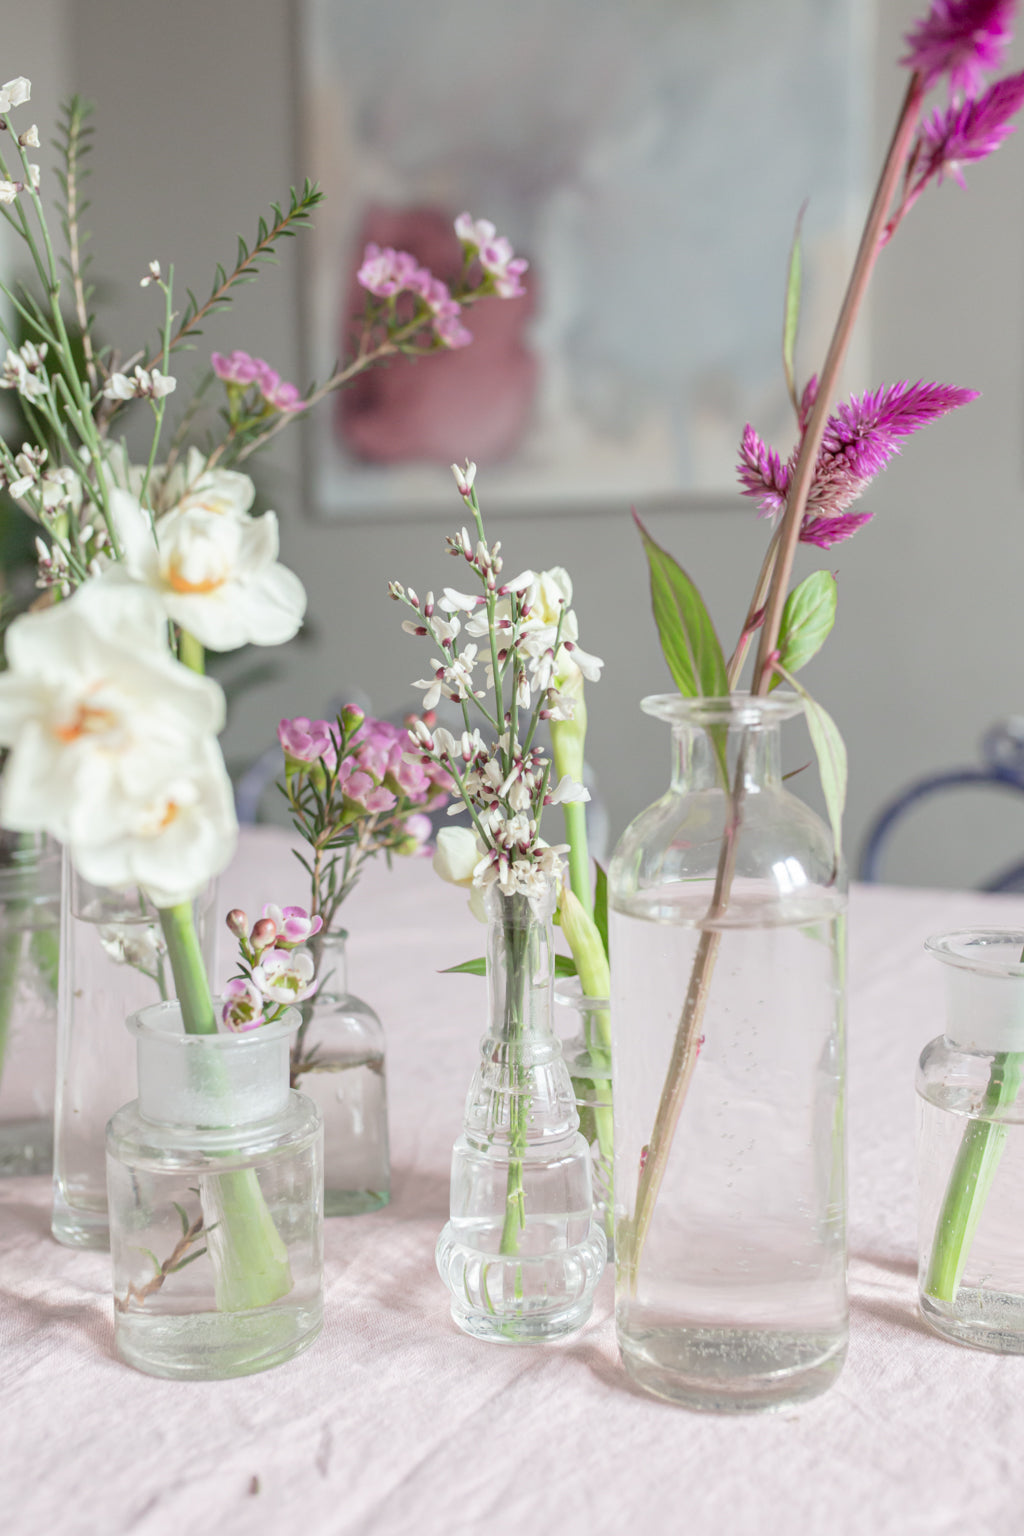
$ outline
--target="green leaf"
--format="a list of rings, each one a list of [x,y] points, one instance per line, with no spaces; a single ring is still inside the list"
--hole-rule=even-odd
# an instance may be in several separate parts
[[[445,969],[439,974],[465,974],[481,976],[486,975],[486,961],[482,956]],[[569,956],[557,955],[554,958],[554,969],[556,977],[571,977],[577,974],[575,962]]]
[[[609,953],[608,920],[608,884],[606,870],[595,860],[596,877],[595,882],[594,907],[594,920],[601,937],[606,957]]]
[[[780,628],[779,649],[781,666],[791,674],[801,669],[822,647],[835,622],[837,603],[837,586],[835,578],[830,571],[820,570],[809,576],[789,593],[784,607]],[[776,686],[780,678],[773,678],[772,686]]]
[[[176,1273],[207,1253],[206,1246],[195,1251],[181,1260],[170,1268],[167,1273]]]
[[[182,1229],[182,1234],[187,1235],[191,1224],[186,1211],[178,1202],[172,1202],[178,1214]]]
[[[831,717],[790,674],[778,667],[785,679],[801,696],[810,736],[817,758],[820,776],[835,846],[835,867],[837,871],[842,853],[842,818],[845,805],[848,774],[847,752],[841,733]]]
[[[651,574],[652,605],[663,653],[677,687],[685,697],[725,697],[729,691],[724,656],[711,620],[696,587],[675,560],[651,538],[634,510],[633,515],[645,547]]]
[[[795,411],[800,412],[795,373],[795,350],[799,321],[802,281],[801,225],[807,206],[806,201],[801,208],[797,218],[790,254],[787,278],[783,333],[783,362],[787,388]]]

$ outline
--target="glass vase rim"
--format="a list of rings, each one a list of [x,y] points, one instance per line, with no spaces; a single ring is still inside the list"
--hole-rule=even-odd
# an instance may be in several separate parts
[[[971,973],[1007,980],[1024,980],[1024,930],[981,927],[946,931],[931,936],[925,940],[924,947],[927,953],[948,966]],[[1017,959],[1012,960],[1001,959],[993,952],[997,947],[1015,949]]]
[[[647,714],[675,726],[690,724],[704,726],[719,723],[735,726],[747,726],[776,724],[804,713],[801,696],[790,690],[780,689],[767,696],[754,695],[745,690],[733,692],[725,696],[688,698],[679,693],[665,693],[646,695],[640,702],[640,709]]]
[[[231,1050],[243,1047],[269,1043],[294,1036],[302,1022],[299,1007],[289,1007],[281,1018],[253,1029],[239,1032],[218,1029],[216,1033],[194,1034],[168,1027],[158,1020],[180,1019],[181,1012],[179,999],[168,999],[149,1004],[129,1014],[125,1021],[126,1028],[140,1040],[155,1040],[184,1048],[202,1047]],[[221,997],[213,997],[214,1007],[219,1011]]]
[[[577,1010],[595,1009],[610,1009],[610,998],[606,996],[596,997],[583,993],[579,976],[556,976],[553,985],[553,994],[556,1003],[564,1007],[571,1007]]]

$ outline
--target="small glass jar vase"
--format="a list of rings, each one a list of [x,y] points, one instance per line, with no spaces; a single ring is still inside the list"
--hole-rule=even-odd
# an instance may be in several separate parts
[[[579,1329],[591,1314],[594,1289],[605,1263],[606,1239],[593,1214],[590,1151],[581,1133],[569,1076],[552,1025],[551,917],[555,900],[554,885],[548,882],[532,894],[505,894],[495,882],[488,890],[487,982],[490,1018],[479,1065],[468,1094],[463,1131],[452,1152],[450,1220],[439,1237],[436,1254],[438,1270],[450,1292],[452,1318],[467,1333],[489,1341],[519,1343],[555,1340]]]
[[[0,1176],[48,1174],[52,1168],[60,907],[60,849],[42,834],[0,832]]]
[[[384,1207],[390,1198],[390,1178],[384,1034],[379,1018],[367,1004],[347,991],[346,931],[341,928],[317,937],[311,944],[317,951],[317,973],[322,980],[314,997],[301,1005],[302,1023],[291,1052],[291,1085],[309,1096],[320,1108],[324,1126],[325,1216],[355,1215]]]
[[[138,889],[116,891],[90,884],[77,874],[65,849],[61,901],[61,961],[58,1015],[56,1096],[54,1126],[54,1193],[52,1227],[54,1238],[69,1246],[106,1250],[109,1242],[105,1164],[105,1125],[115,1110],[133,1096],[136,1086],[135,1057],[123,1023],[131,1013],[151,1003],[173,997],[174,985],[157,911]],[[212,885],[195,903],[195,915],[208,975],[212,973],[214,934],[209,915],[214,893]]]
[[[927,950],[946,966],[947,1029],[922,1052],[917,1074],[919,1257],[919,1307],[925,1321],[948,1340],[1003,1353],[1024,1353],[1024,935],[1024,931],[972,930],[938,935],[927,942]]]
[[[111,1117],[106,1136],[116,1347],[121,1358],[145,1373],[164,1377],[207,1380],[251,1374],[284,1362],[313,1342],[322,1325],[322,1131],[319,1111],[309,1099],[289,1088],[289,1059],[298,1013],[244,1034],[186,1035],[177,1001],[145,1007],[127,1021],[138,1051],[138,1098]]]
[[[616,1325],[623,1362],[634,1381],[655,1394],[695,1409],[749,1412],[815,1396],[836,1380],[847,1345],[844,1112],[843,962],[844,882],[828,828],[781,782],[779,725],[802,711],[798,700],[779,691],[764,699],[741,695],[705,700],[666,695],[644,699],[643,708],[672,728],[673,770],[669,790],[626,829],[609,867],[615,1146]]]
[[[614,1261],[613,1159],[613,1106],[609,999],[588,997],[582,993],[578,978],[563,978],[554,984],[555,1018],[559,1021],[562,1053],[574,1092],[581,1133],[591,1147],[593,1196],[595,1216],[606,1236],[608,1262]]]

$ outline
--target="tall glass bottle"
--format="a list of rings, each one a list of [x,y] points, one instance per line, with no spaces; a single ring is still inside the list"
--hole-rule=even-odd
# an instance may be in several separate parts
[[[139,890],[114,891],[88,883],[76,874],[66,850],[63,863],[56,1097],[54,1127],[54,1196],[52,1230],[58,1241],[70,1246],[104,1249],[109,1245],[105,1159],[105,1127],[112,1113],[135,1095],[135,1055],[123,1021],[139,1008],[174,996],[173,981],[157,912]],[[213,924],[207,921],[212,900],[212,888],[195,904],[208,975],[212,972]]]
[[[0,832],[0,1175],[50,1173],[52,1166],[54,1085],[55,1072],[60,902],[60,850],[43,834]]]
[[[338,929],[317,936],[310,945],[317,952],[318,991],[301,1006],[302,1022],[291,1051],[291,1085],[309,1096],[320,1108],[324,1124],[325,1216],[353,1215],[381,1208],[390,1198],[390,1177],[384,1033],[379,1018],[367,1004],[347,991],[346,929]]]
[[[489,926],[487,961],[489,1025],[467,1101],[463,1132],[452,1151],[450,1221],[439,1236],[436,1255],[439,1273],[450,1291],[452,1317],[467,1334],[497,1342],[541,1342],[565,1336],[581,1327],[591,1313],[594,1290],[605,1261],[605,1236],[593,1214],[590,1151],[580,1132],[572,1087],[552,1025],[551,917],[556,893],[551,885],[532,896],[504,894],[495,883],[487,895]]]
[[[672,778],[667,792],[632,823],[620,841],[609,869],[612,1005],[618,1337],[626,1370],[641,1386],[697,1410],[753,1410],[816,1395],[837,1378],[847,1342],[844,1113],[844,881],[828,829],[781,781],[779,726],[802,709],[797,699],[777,693],[768,698],[683,699],[677,695],[649,697],[642,708],[672,726]]]
[[[1024,954],[1024,931],[970,930],[938,935],[927,942],[928,951],[946,967],[946,1029],[922,1052],[917,1075],[919,1226],[919,1303],[922,1316],[941,1335],[956,1342],[1003,1353],[1024,1354]]]

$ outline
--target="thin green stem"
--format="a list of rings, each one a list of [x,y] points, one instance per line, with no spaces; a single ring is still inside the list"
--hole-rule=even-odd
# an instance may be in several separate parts
[[[159,911],[161,926],[166,943],[185,1030],[188,1034],[216,1034],[217,1027],[212,997],[198,938],[191,902],[184,902]]]
[[[924,1287],[925,1294],[952,1307],[955,1302],[963,1271],[1003,1150],[1008,1125],[989,1118],[971,1118],[965,1127],[938,1219]],[[995,1055],[983,1103],[983,1115],[993,1115],[1015,1102],[1024,1069],[1024,1052],[1002,1052]]]
[[[205,673],[205,649],[203,645],[196,637],[186,630],[181,630],[178,639],[178,658],[180,662],[195,672],[201,675]]]

